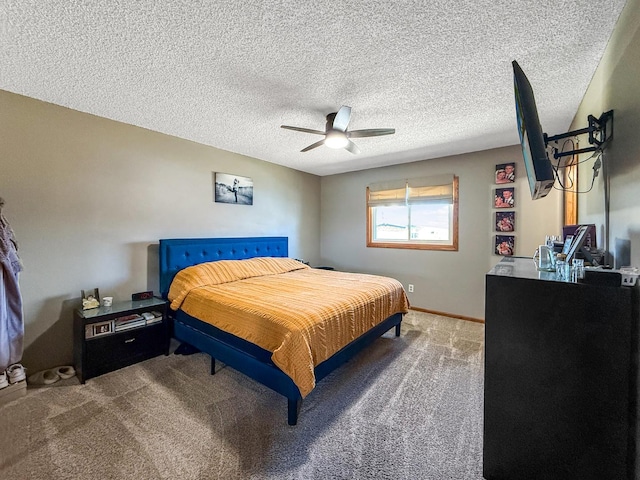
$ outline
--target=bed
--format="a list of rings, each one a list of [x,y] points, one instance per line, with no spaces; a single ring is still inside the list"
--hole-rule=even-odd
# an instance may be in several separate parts
[[[160,288],[162,296],[170,301],[173,314],[173,337],[211,356],[211,374],[215,373],[216,359],[237,370],[286,397],[288,402],[288,423],[294,426],[297,422],[302,400],[320,380],[387,331],[395,327],[395,335],[399,337],[402,317],[408,308],[408,301],[401,284],[393,279],[371,275],[353,274],[312,268],[288,257],[288,237],[160,239]]]

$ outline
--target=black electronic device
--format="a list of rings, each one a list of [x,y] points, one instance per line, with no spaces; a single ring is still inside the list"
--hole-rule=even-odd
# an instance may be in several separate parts
[[[581,225],[576,231],[573,239],[567,251],[566,256],[566,262],[570,263],[575,256],[578,251],[582,248],[586,239],[587,232],[589,227],[586,225]]]
[[[546,196],[553,187],[555,180],[554,173],[547,155],[544,134],[539,119],[533,90],[526,76],[516,61],[513,61],[514,79],[514,88],[517,122],[526,172],[530,188],[532,199],[537,199]]]
[[[146,291],[144,292],[140,292],[132,294],[132,301],[147,300],[153,298],[153,291]]]
[[[622,285],[622,276],[620,272],[603,269],[585,269],[584,279],[581,280],[581,283],[600,286],[618,287]]]
[[[539,119],[532,86],[518,63],[514,59],[512,63],[514,74],[514,88],[517,122],[526,172],[530,188],[532,199],[544,198],[554,186],[557,168],[565,166],[561,164],[561,158],[589,152],[597,152],[603,150],[606,144],[613,136],[613,110],[604,113],[598,118],[588,114],[588,127],[553,136],[549,136],[543,132]],[[588,143],[593,146],[573,150],[559,151],[557,147],[552,147],[553,157],[557,161],[554,166],[548,157],[547,148],[549,143],[583,134],[588,134]]]
[[[596,229],[595,224],[586,224],[589,228],[586,235],[584,246],[589,248],[591,250],[596,250],[597,246]],[[576,232],[582,225],[565,225],[563,228],[563,236],[565,239],[565,243],[568,235],[574,236]]]
[[[570,248],[573,241],[574,237],[573,235],[567,235],[565,238],[563,246],[562,253],[566,255],[569,253]]]
[[[580,225],[576,231],[566,253],[566,260],[569,264],[575,257],[576,259],[579,251],[586,261],[593,266],[598,266],[598,262],[591,253],[589,249],[585,247],[592,225]],[[569,237],[567,236],[567,241]]]

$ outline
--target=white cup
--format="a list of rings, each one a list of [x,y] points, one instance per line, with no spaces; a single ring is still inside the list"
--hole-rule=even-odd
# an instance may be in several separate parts
[[[113,298],[114,297],[108,296],[104,297],[103,298],[103,306],[108,307],[112,306]]]

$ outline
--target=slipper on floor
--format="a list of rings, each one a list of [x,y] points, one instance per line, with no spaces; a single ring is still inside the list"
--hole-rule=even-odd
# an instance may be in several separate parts
[[[76,375],[76,374],[75,370],[73,366],[61,366],[53,369],[54,372],[62,379],[67,379],[72,377]]]
[[[28,383],[35,385],[47,385],[52,384],[60,380],[62,378],[55,372],[55,368],[51,370],[44,370],[36,373],[28,377]]]

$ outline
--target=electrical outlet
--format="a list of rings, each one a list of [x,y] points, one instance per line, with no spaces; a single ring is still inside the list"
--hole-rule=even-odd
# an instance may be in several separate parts
[[[414,291],[414,285],[409,283],[408,288],[409,293],[413,293]]]

